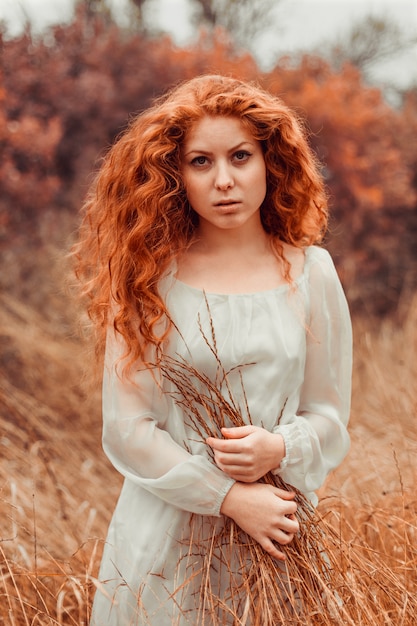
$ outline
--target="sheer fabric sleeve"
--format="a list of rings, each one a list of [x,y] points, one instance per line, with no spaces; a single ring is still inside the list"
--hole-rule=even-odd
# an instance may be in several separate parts
[[[102,401],[103,423],[103,449],[114,466],[123,476],[147,490],[163,500],[181,509],[196,513],[219,516],[222,501],[234,482],[204,456],[191,454],[170,435],[165,428],[168,418],[168,412],[172,407],[155,381],[150,370],[145,368],[137,372],[131,382],[121,377],[125,347],[123,340],[109,329],[107,337],[103,383]],[[179,424],[179,433],[183,426]]]
[[[352,333],[350,317],[345,296],[330,255],[325,250],[315,249],[316,254],[308,273],[309,309],[306,322],[306,361],[298,413],[287,423],[277,426],[275,430],[283,436],[286,449],[286,455],[277,471],[287,483],[306,493],[315,491],[322,485],[328,473],[339,465],[349,450],[350,441],[347,428],[350,411],[352,365]]]

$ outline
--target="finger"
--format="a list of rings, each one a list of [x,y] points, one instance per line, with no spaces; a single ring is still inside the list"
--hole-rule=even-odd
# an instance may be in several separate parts
[[[279,529],[288,534],[294,535],[298,533],[299,529],[299,524],[297,520],[293,520],[288,518],[284,518],[284,520],[280,523],[279,528]]]
[[[235,463],[235,464],[225,461],[217,455],[215,453],[214,459],[218,467],[230,475],[232,474],[235,476],[247,476],[253,473],[253,468],[244,466],[240,464]],[[290,513],[290,511],[287,512]]]
[[[274,537],[273,536],[274,541],[281,545],[287,545],[293,541],[295,534],[296,533],[288,533],[281,530],[277,531]]]
[[[226,474],[231,478],[237,481],[245,483],[254,483],[260,478],[259,474],[255,474],[248,472],[243,472],[241,468],[232,470],[226,466],[222,466],[217,463],[217,466]]]
[[[214,455],[216,460],[226,465],[240,467],[253,467],[254,465],[253,461],[250,455],[243,452],[224,451],[220,450],[214,449]]]
[[[293,500],[297,494],[293,491],[287,491],[283,489],[277,488],[276,487],[275,494],[278,496],[283,499],[288,500]]]
[[[297,520],[295,519],[297,519],[295,515],[296,514],[298,509],[297,505],[293,500],[292,502],[288,502],[289,509],[288,510],[290,511],[287,515],[289,519]]]
[[[243,465],[229,461],[215,454],[215,461],[217,465],[223,469],[227,470],[228,472],[243,473],[250,471],[252,469]]]
[[[253,433],[255,429],[255,427],[251,425],[247,425],[245,426],[229,428],[223,427],[221,430],[222,434],[229,439],[239,439],[247,436]]]
[[[211,437],[206,438],[206,442],[210,447],[214,447],[218,441],[220,441],[219,439],[209,436]]]
[[[271,556],[276,559],[281,561],[285,561],[287,557],[283,551],[279,550],[277,546],[270,540],[265,540],[261,545],[264,550]]]
[[[291,518],[295,519],[295,513],[297,512],[298,506],[297,508],[297,503],[294,501],[285,501],[285,505],[283,505],[285,508],[285,514],[288,518],[292,519]]]
[[[245,476],[257,476],[256,480],[265,474],[262,469],[253,463],[252,459],[243,454],[227,454],[214,450],[214,460],[219,467],[225,471],[239,473]],[[289,507],[287,513],[295,512],[296,508]],[[288,505],[292,505],[292,502],[288,502]],[[285,504],[287,505],[287,500]]]
[[[212,437],[208,437],[206,440],[207,445],[209,445],[213,450],[217,451],[225,452],[227,451],[228,443],[230,443],[225,440]]]
[[[206,439],[206,443],[213,449],[223,453],[232,454],[236,454],[240,453],[242,446],[239,440],[233,440],[219,439],[210,437]]]

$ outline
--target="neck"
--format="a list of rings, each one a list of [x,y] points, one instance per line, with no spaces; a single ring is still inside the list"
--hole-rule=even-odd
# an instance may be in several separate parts
[[[247,255],[253,254],[255,255],[264,252],[269,245],[270,238],[263,228],[260,222],[257,227],[234,229],[214,229],[204,226],[197,229],[192,247],[197,250],[206,254],[226,255],[230,253],[235,255],[241,252]]]

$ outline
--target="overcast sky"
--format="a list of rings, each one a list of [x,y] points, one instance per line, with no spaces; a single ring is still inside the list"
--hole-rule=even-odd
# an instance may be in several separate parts
[[[352,23],[370,14],[394,21],[404,28],[405,34],[417,36],[417,0],[280,0],[277,4],[274,26],[269,33],[264,33],[261,40],[257,45],[257,60],[266,68],[278,56],[284,53],[312,49],[324,41],[333,40],[344,33]],[[43,29],[46,25],[70,20],[73,14],[74,0],[0,0],[0,19],[4,20],[10,32],[17,35],[26,16],[30,20],[35,31]],[[152,17],[159,26],[170,33],[177,44],[182,45],[191,42],[194,32],[190,23],[187,0],[154,0],[152,7]],[[401,87],[411,83],[417,84],[417,46],[412,50],[383,64],[373,72],[381,80],[388,80]],[[121,20],[128,0],[107,0]]]

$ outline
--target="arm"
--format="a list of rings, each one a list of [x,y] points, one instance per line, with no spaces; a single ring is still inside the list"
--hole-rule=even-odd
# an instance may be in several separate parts
[[[307,319],[306,358],[304,377],[297,414],[285,424],[278,425],[274,431],[282,435],[285,443],[286,455],[277,471],[285,481],[304,492],[313,492],[322,485],[328,473],[340,464],[348,451],[350,443],[347,427],[350,411],[352,363],[352,333],[350,317],[345,296],[331,258],[325,250],[318,250],[309,272],[309,315]]]
[[[191,454],[174,440],[165,429],[169,407],[166,399],[147,368],[135,373],[133,381],[121,379],[120,374],[123,364],[122,358],[125,352],[125,345],[122,339],[109,329],[107,340],[103,381],[103,448],[112,463],[121,474],[165,501],[179,508],[200,514],[219,515],[222,501],[234,482],[204,456]]]

